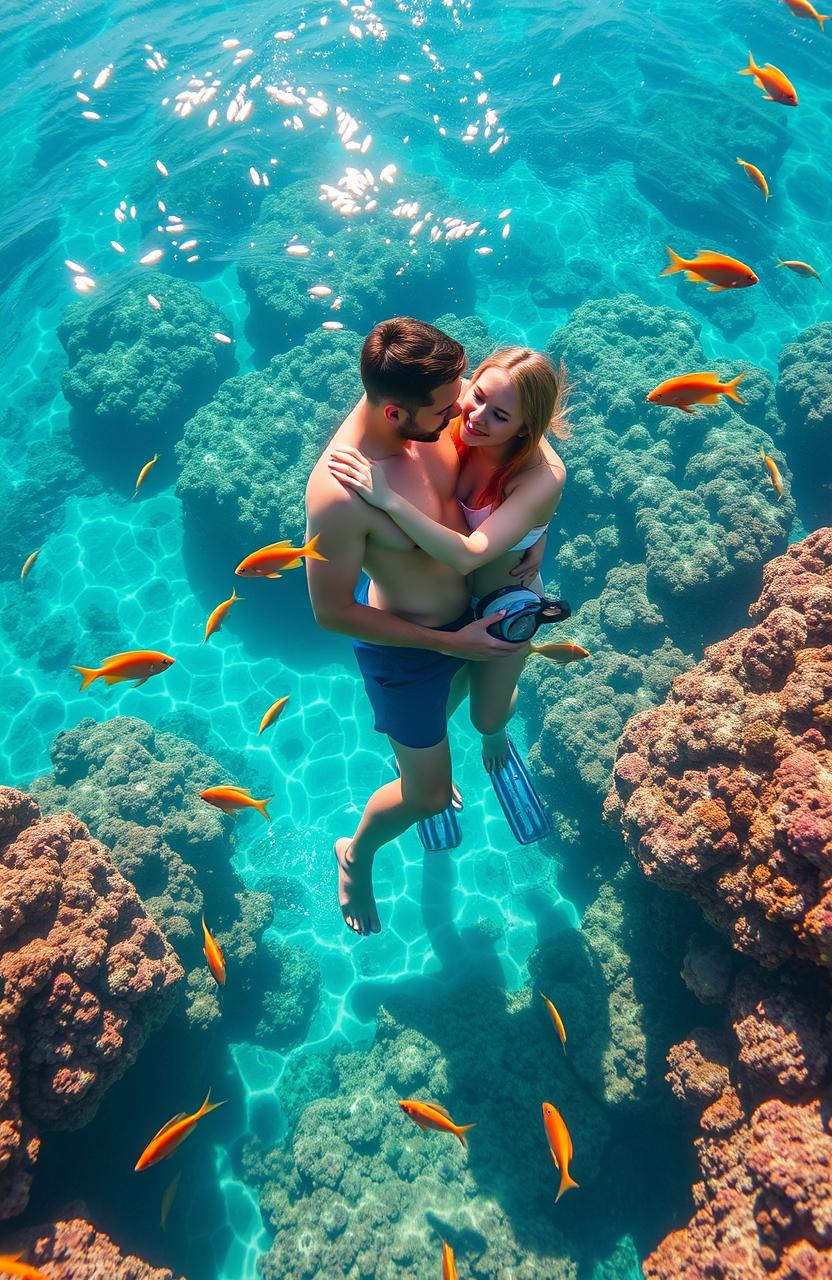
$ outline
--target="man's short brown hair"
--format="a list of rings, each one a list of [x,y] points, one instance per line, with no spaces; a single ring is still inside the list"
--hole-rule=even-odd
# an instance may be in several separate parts
[[[396,317],[377,324],[363,343],[360,364],[361,377],[368,399],[374,404],[393,403],[412,410],[430,404],[433,390],[456,380],[466,368],[465,350],[458,342],[430,324],[408,317]]]

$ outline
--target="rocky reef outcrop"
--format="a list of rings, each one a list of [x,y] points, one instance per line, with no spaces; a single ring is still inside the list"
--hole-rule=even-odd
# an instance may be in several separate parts
[[[172,1007],[183,971],[160,929],[148,915],[134,887],[116,868],[108,851],[71,812],[42,817],[35,800],[21,791],[0,787],[0,1219],[19,1214],[27,1204],[42,1128],[69,1129],[83,1126],[95,1113],[104,1093],[134,1061],[150,1032],[164,1021]]]
[[[70,361],[63,378],[64,396],[76,412],[80,440],[92,441],[104,455],[128,451],[131,462],[150,455],[152,447],[177,436],[185,420],[237,366],[232,346],[213,339],[218,330],[231,338],[230,323],[194,284],[159,274],[140,278],[112,291],[102,304],[92,309],[83,299],[68,305],[56,332]],[[147,301],[149,289],[161,304],[157,311]]]
[[[694,1215],[687,1226],[668,1235],[643,1264],[646,1280],[688,1280],[707,1275],[719,1280],[825,1280],[832,1275],[832,1139],[827,1122],[832,1095],[828,1087],[816,1087],[827,1074],[829,1045],[822,1042],[823,1006],[785,989],[768,973],[761,979],[750,970],[740,978],[732,997],[733,1034],[698,1029],[670,1051],[668,1081],[676,1098],[698,1113],[699,1133],[695,1145],[701,1179],[693,1187]]]
[[[361,343],[357,333],[348,330],[332,333],[316,330],[288,351],[273,358],[263,369],[228,380],[188,423],[176,450],[180,471],[177,487],[189,528],[200,535],[218,537],[231,564],[253,549],[279,537],[300,538],[305,526],[304,496],[307,479],[325,443],[362,394],[358,365]]]
[[[832,1093],[829,970],[830,965],[832,821],[832,528],[819,529],[764,567],[762,594],[748,609],[753,625],[707,648],[702,663],[676,679],[664,703],[631,719],[621,738],[605,811],[650,880],[691,897],[743,958],[735,964],[716,942],[698,934],[690,942],[682,970],[686,983],[705,1003],[726,1005],[722,1025],[693,1032],[670,1050],[668,1080],[677,1099],[699,1111],[699,1136],[695,1143],[701,1178],[693,1188],[694,1213],[688,1226],[670,1234],[643,1264],[647,1280],[689,1280],[706,1274],[718,1280],[797,1280],[832,1277]]]
[[[44,810],[73,809],[112,852],[113,862],[141,894],[147,910],[176,950],[188,976],[182,991],[190,1024],[206,1029],[221,1018],[218,990],[204,962],[201,923],[203,912],[226,957],[234,1000],[226,1001],[222,1014],[226,1032],[282,1045],[304,1032],[317,1004],[319,973],[316,961],[303,949],[286,944],[271,951],[262,938],[272,919],[271,894],[249,890],[231,866],[236,842],[234,819],[205,803],[198,792],[223,780],[257,786],[257,779],[239,773],[240,760],[219,761],[197,746],[193,738],[160,731],[139,718],[118,716],[100,723],[87,718],[55,738],[50,753],[54,772],[35,779],[30,788]],[[281,975],[279,992],[274,990],[276,974]]]
[[[680,968],[692,908],[646,886],[635,868],[627,862],[605,881],[583,912],[580,929],[560,931],[539,945],[527,961],[534,991],[555,996],[557,1007],[568,1029],[569,1061],[576,1074],[607,1111],[619,1110],[630,1112],[654,1100],[661,1089],[665,1052],[682,1024],[688,1005],[680,996],[676,976]]]
[[[0,1242],[0,1253],[15,1253],[22,1251],[22,1260],[39,1269],[46,1267],[49,1280],[118,1280],[185,1280],[166,1268],[158,1268],[133,1255],[125,1255],[106,1234],[98,1230],[83,1217],[78,1216],[22,1231],[7,1242]]]
[[[687,893],[701,905],[709,921],[729,935],[734,946],[770,968],[793,956],[829,966],[832,938],[832,529],[820,529],[765,566],[763,592],[748,610],[754,625],[707,648],[702,663],[676,679],[664,704],[632,718],[621,737],[606,812],[619,826],[646,875],[661,885]]]

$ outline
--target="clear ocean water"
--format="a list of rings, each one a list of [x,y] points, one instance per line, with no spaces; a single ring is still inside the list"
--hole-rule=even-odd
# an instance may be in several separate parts
[[[303,1262],[302,1189],[290,1166],[305,1133],[329,1122],[315,1098],[379,1102],[379,1010],[403,992],[396,1027],[441,1043],[442,1009],[458,1055],[483,1053],[481,1089],[522,1090],[510,1067],[512,1037],[528,1035],[529,956],[580,924],[585,902],[574,843],[515,846],[481,768],[477,738],[461,713],[451,728],[456,777],[466,797],[463,848],[429,863],[412,831],[378,857],[376,881],[383,934],[366,941],[349,936],[337,912],[331,848],[390,769],[388,744],[376,734],[348,643],[315,627],[301,573],[249,585],[220,632],[203,645],[205,618],[236,582],[232,570],[262,514],[263,489],[252,488],[249,511],[230,513],[249,472],[269,467],[234,408],[250,393],[232,389],[219,407],[239,442],[225,488],[214,478],[210,511],[197,473],[210,448],[185,428],[231,378],[256,373],[301,347],[281,386],[280,413],[292,412],[290,382],[300,391],[289,456],[276,457],[269,537],[301,538],[302,457],[337,424],[344,372],[368,326],[391,312],[480,318],[491,342],[544,346],[584,300],[627,293],[692,315],[707,359],[754,363],[774,377],[782,344],[830,314],[827,287],[774,270],[777,257],[805,259],[828,271],[832,184],[828,140],[832,114],[831,35],[772,0],[562,3],[435,2],[186,4],[165,0],[6,0],[0,18],[6,128],[0,159],[0,401],[4,447],[0,456],[0,780],[23,788],[52,771],[51,743],[83,721],[133,717],[188,741],[256,792],[274,795],[268,829],[256,813],[236,818],[226,843],[240,887],[271,894],[277,913],[260,940],[266,959],[291,944],[317,968],[317,997],[283,1048],[223,1029],[222,1016],[152,1037],[93,1125],[45,1149],[30,1219],[78,1198],[121,1245],[192,1280],[436,1275],[423,1241],[456,1230],[460,1277],[638,1277],[640,1256],[688,1216],[689,1154],[682,1137],[665,1148],[653,1114],[608,1117],[616,1136],[585,1201],[519,1194],[510,1134],[501,1136],[502,1161],[472,1159],[464,1205],[451,1192],[463,1164],[456,1152],[414,1181],[406,1155],[425,1135],[398,1127],[399,1155],[375,1134],[379,1203],[373,1216],[364,1191],[335,1191],[346,1222],[331,1227],[332,1261]],[[682,253],[716,247],[760,268],[752,308],[726,325],[712,297],[660,277],[666,242]],[[132,1146],[176,1111],[198,1105],[207,1087],[231,1101],[182,1151],[183,1181],[164,1232],[158,1206],[172,1170],[155,1169],[136,1191]],[[315,262],[296,260],[301,285],[292,285],[280,244],[306,242],[320,223],[322,183],[336,189],[351,165],[374,180]],[[155,646],[176,656],[175,668],[144,686],[81,691],[71,664],[96,665],[107,652]],[[131,285],[174,309],[183,347],[166,337],[163,360],[137,303],[113,341],[97,323],[111,296]],[[786,70],[802,94],[798,112],[767,103],[740,70],[749,52]],[[427,212],[478,226],[462,245],[409,230]],[[504,1076],[489,1080],[488,993],[499,993]],[[466,1035],[453,993],[462,979],[483,996]],[[771,174],[768,205],[734,162],[738,154]],[[282,720],[258,738],[261,712],[283,694],[291,698]],[[459,1096],[446,1098],[454,1114],[472,1102],[476,1065],[468,1062]],[[367,1242],[348,1268],[339,1249],[359,1220]],[[396,252],[403,274],[380,285],[372,263]],[[335,292],[310,306],[305,289],[335,272]],[[390,1233],[404,1214],[413,1240],[390,1255]],[[139,467],[157,452],[160,461],[131,501]],[[351,1053],[349,1070],[336,1087],[332,1055]],[[74,341],[72,403],[61,387]],[[489,1223],[511,1242],[488,1252]],[[22,560],[38,547],[42,553],[22,585]],[[326,1177],[309,1217],[326,1215]],[[522,714],[513,733],[524,749],[531,745]],[[478,1181],[485,1208],[471,1210],[470,1187]],[[544,577],[558,578],[554,538]],[[365,257],[351,263],[347,226]],[[412,1189],[392,1205],[397,1178]],[[160,246],[160,262],[138,262]]]

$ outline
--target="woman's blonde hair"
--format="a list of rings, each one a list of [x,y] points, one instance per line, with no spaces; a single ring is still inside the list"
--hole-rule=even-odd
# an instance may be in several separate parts
[[[500,368],[506,370],[518,395],[524,425],[514,440],[514,447],[509,457],[497,470],[476,501],[477,507],[491,504],[496,507],[504,500],[506,486],[510,480],[534,454],[542,438],[550,433],[562,440],[569,437],[571,429],[566,417],[569,388],[565,366],[561,360],[557,370],[545,354],[521,346],[510,346],[496,351],[484,359],[472,375],[472,386],[488,368]],[[461,416],[452,424],[451,433],[460,459],[463,464],[471,449],[461,438]]]

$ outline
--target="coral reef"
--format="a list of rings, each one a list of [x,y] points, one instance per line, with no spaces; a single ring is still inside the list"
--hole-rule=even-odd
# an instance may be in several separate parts
[[[738,976],[731,991],[728,1004],[734,1032],[739,1046],[737,1060],[746,1081],[750,1082],[756,1092],[775,1091],[782,1097],[796,1097],[819,1088],[827,1074],[831,1048],[828,1028],[823,1025],[828,997],[824,991],[819,997],[810,976],[793,971],[779,975],[775,986],[767,973],[749,965]]]
[[[132,1255],[124,1255],[110,1238],[82,1217],[74,1217],[18,1232],[12,1240],[0,1246],[0,1253],[23,1251],[23,1260],[39,1269],[46,1267],[49,1280],[99,1280],[106,1276],[107,1280],[176,1280],[172,1272],[165,1268],[157,1268]]]
[[[591,658],[562,667],[537,657],[527,663],[520,685],[520,704],[531,743],[528,758],[561,840],[578,851],[591,848],[593,862],[620,862],[619,841],[611,839],[600,818],[602,802],[609,786],[617,741],[629,716],[661,701],[676,676],[691,666],[694,659],[671,641],[663,613],[648,598],[645,565],[623,565],[609,571],[600,596],[579,606],[557,638],[574,640],[588,649]],[[566,595],[557,581],[547,581],[547,593],[555,596]]]
[[[171,238],[180,240],[194,236],[198,237],[199,263],[185,264],[183,255],[169,254],[165,261],[175,268],[180,265],[189,275],[227,265],[225,252],[218,254],[219,262],[211,263],[212,249],[225,250],[229,227],[238,232],[253,221],[264,196],[276,188],[257,187],[240,179],[242,158],[236,140],[231,139],[228,146],[205,154],[195,153],[191,134],[187,128],[173,131],[166,141],[165,153],[168,176],[162,179],[151,161],[139,177],[135,197],[144,231],[152,234],[158,222],[158,215],[154,217],[157,199],[163,196],[169,220],[172,213],[183,220],[186,235]],[[277,180],[276,166],[268,166],[270,185]]]
[[[319,999],[321,974],[317,961],[301,947],[289,944],[282,944],[269,947],[273,966],[269,978],[270,987],[264,993],[262,999],[263,1015],[256,1029],[256,1041],[278,1047],[304,1039]]]
[[[696,1144],[701,1180],[693,1188],[695,1212],[687,1227],[672,1232],[643,1263],[646,1280],[690,1280],[705,1275],[721,1280],[825,1280],[832,1275],[832,1140],[824,1122],[832,1099],[828,1093],[791,1100],[759,1096],[749,1084],[747,1057],[734,1062],[727,1037],[700,1029],[670,1051],[668,1080],[677,1099],[699,1110],[700,1135]],[[741,1039],[747,1034],[746,1018],[735,1027]]]
[[[232,336],[230,323],[213,303],[206,300],[196,286],[154,272],[126,284],[94,306],[85,298],[69,305],[56,331],[70,362],[63,378],[63,394],[78,414],[81,436],[105,454],[141,448],[143,458],[167,438],[178,436],[184,422],[237,367],[232,346],[216,342],[211,335],[217,330]],[[155,311],[147,301],[148,290],[157,297],[162,307]]]
[[[104,1093],[134,1061],[149,1033],[168,1016],[182,970],[157,925],[148,917],[134,888],[114,867],[108,852],[71,812],[43,818],[34,799],[20,791],[0,787],[0,1083],[0,1218],[14,1216],[26,1207],[39,1148],[39,1128],[79,1128],[94,1115]]]
[[[546,347],[553,359],[563,358],[576,389],[573,435],[556,443],[567,469],[567,492],[550,533],[551,550],[557,555],[556,577],[546,582],[548,592],[571,599],[574,614],[562,633],[590,650],[591,658],[562,669],[537,658],[528,663],[521,684],[521,704],[533,743],[529,754],[563,837],[574,840],[581,825],[596,846],[598,802],[607,792],[616,743],[629,717],[663,700],[674,678],[693,664],[693,653],[740,621],[742,605],[757,593],[764,560],[784,548],[795,505],[789,497],[778,504],[758,455],[760,444],[782,461],[776,442],[783,434],[770,377],[752,367],[743,382],[745,403],[706,407],[695,417],[645,403],[646,392],[667,376],[707,366],[699,340],[699,325],[687,314],[625,295],[582,304]],[[730,377],[744,367],[733,362],[723,373]]]
[[[832,932],[828,868],[832,839],[832,529],[820,529],[763,567],[763,590],[748,611],[754,624],[707,648],[702,663],[676,679],[663,705],[633,717],[622,734],[604,815],[618,828],[648,879],[691,897],[744,958],[737,969],[715,939],[694,934],[685,954],[683,977],[702,1001],[727,1004],[729,1027],[694,1032],[670,1050],[668,1079],[675,1097],[700,1111],[700,1135],[695,1145],[702,1179],[693,1188],[694,1214],[687,1227],[672,1232],[643,1264],[647,1280],[689,1280],[705,1274],[720,1280],[784,1280],[832,1276],[832,1141],[828,1129],[832,1041],[827,973]]]
[[[383,237],[372,223],[347,221],[322,198],[318,182],[305,180],[288,184],[279,193],[265,197],[251,232],[258,251],[239,262],[239,280],[248,297],[255,343],[270,354],[294,345],[299,334],[310,333],[324,320],[336,318],[331,303],[341,298],[336,317],[348,327],[362,333],[387,316],[399,314],[419,315],[428,320],[448,309],[465,314],[473,310],[473,280],[468,265],[470,246],[467,240],[444,245],[441,252],[425,238],[413,243],[408,234],[413,218],[385,218]],[[425,200],[435,202],[435,188],[424,180],[408,194],[425,209]],[[324,283],[334,292],[322,300],[310,296],[309,288]],[[293,241],[309,247],[307,256],[289,255],[285,248]]]
[[[188,738],[158,731],[139,718],[117,716],[101,724],[85,718],[75,729],[58,734],[51,747],[52,774],[35,779],[30,788],[44,810],[73,809],[111,850],[115,866],[135,885],[147,909],[173,945],[187,971],[187,1016],[193,1024],[205,1028],[221,1016],[217,989],[204,963],[200,919],[203,913],[225,954],[235,999],[224,1004],[223,1019],[229,1034],[261,1029],[265,1037],[282,1043],[305,1030],[317,999],[317,967],[304,951],[302,960],[291,949],[275,963],[261,939],[272,918],[270,894],[247,890],[230,865],[235,843],[234,820],[200,800],[199,791],[221,779],[257,785],[255,778],[232,775]],[[272,990],[278,969],[285,980],[276,1008]]]
[[[647,392],[661,380],[707,364],[699,342],[699,326],[685,313],[665,307],[651,307],[631,294],[578,306],[566,326],[554,334],[546,348],[555,359],[563,358],[581,393],[581,420],[571,439],[557,444],[568,471],[569,500],[559,513],[567,557],[561,567],[563,588],[587,587],[619,559],[647,565],[647,589],[655,603],[699,602],[714,590],[747,590],[767,558],[784,547],[795,507],[788,496],[778,505],[758,456],[760,444],[775,455],[787,479],[789,474],[767,431],[777,423],[769,381],[756,370],[747,376],[753,390],[749,407],[733,404],[702,408],[697,418],[643,402]],[[594,576],[574,576],[574,557],[603,529],[606,554],[594,564]],[[570,512],[581,525],[572,530]]]
[[[318,330],[284,355],[275,356],[263,370],[229,380],[212,400],[188,422],[176,452],[181,471],[177,487],[187,520],[200,530],[219,531],[231,561],[261,545],[283,537],[300,538],[305,527],[304,494],[308,476],[327,440],[362,394],[359,372],[360,339],[353,331],[325,332]]]
[[[577,608],[569,622],[568,637],[590,650],[591,658],[562,669],[539,658],[527,665],[521,686],[521,705],[536,739],[529,754],[538,775],[558,802],[570,794],[587,796],[587,802],[597,806],[608,787],[617,742],[628,716],[662,699],[675,677],[689,667],[693,658],[679,650],[665,634],[649,652],[626,652],[622,632],[613,625],[609,633],[602,624],[598,599]],[[629,597],[637,617],[641,606],[646,620],[656,615],[645,595]],[[651,640],[649,627],[634,637],[636,646]]]
[[[779,377],[777,385],[777,404],[787,427],[784,443],[798,491],[808,507],[807,518],[822,522],[827,521],[832,507],[832,322],[825,322],[806,329],[782,349],[779,359]]]
[[[770,968],[795,955],[828,965],[832,939],[832,894],[827,868],[832,844],[832,791],[829,781],[832,752],[832,529],[820,529],[765,566],[762,593],[748,611],[755,625],[707,648],[702,663],[676,679],[664,705],[633,717],[621,737],[605,814],[620,828],[646,874],[660,884],[687,893],[700,904],[710,922],[727,933],[733,946]]]
[[[290,1257],[293,1277],[309,1280],[324,1273],[332,1280],[371,1274],[379,1280],[437,1272],[441,1237],[452,1241],[470,1274],[495,1275],[507,1269],[520,1280],[574,1280],[581,1243],[563,1236],[573,1215],[556,1217],[551,1211],[554,1196],[553,1171],[539,1116],[541,1099],[553,1095],[567,1120],[575,1147],[574,1175],[590,1193],[607,1138],[606,1120],[563,1058],[544,1009],[529,989],[509,995],[481,979],[453,991],[438,986],[435,1000],[424,1001],[424,993],[395,995],[379,1012],[375,1044],[367,1051],[338,1052],[331,1061],[335,1085],[311,1102],[304,1099],[327,1084],[325,1064],[318,1064],[313,1086],[285,1080],[293,1118],[282,1146],[265,1151],[256,1139],[249,1143],[242,1162],[245,1179],[262,1183],[261,1204],[276,1233],[273,1247],[260,1264],[264,1276],[282,1280]],[[420,1132],[397,1106],[398,1099],[413,1096],[447,1102],[457,1122],[478,1124],[469,1136],[467,1152],[452,1136]]]

